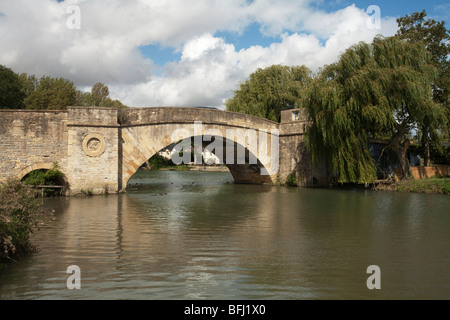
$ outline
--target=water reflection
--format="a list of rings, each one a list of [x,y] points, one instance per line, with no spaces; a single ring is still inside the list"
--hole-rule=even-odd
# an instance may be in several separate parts
[[[19,299],[290,299],[449,299],[450,238],[448,232],[450,225],[448,214],[449,197],[436,195],[304,189],[263,186],[234,185],[230,176],[223,173],[161,172],[143,173],[131,182],[128,193],[121,195],[50,200],[47,204],[58,212],[56,220],[34,235],[34,241],[41,249],[40,253],[12,267],[0,276],[0,298]],[[367,267],[373,264],[380,265],[382,272],[382,290],[371,291],[366,288]],[[82,290],[71,291],[66,289],[67,267],[74,264],[80,266],[82,273]]]

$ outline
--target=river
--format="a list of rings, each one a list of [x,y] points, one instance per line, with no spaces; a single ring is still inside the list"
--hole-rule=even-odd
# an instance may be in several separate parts
[[[286,299],[450,299],[450,197],[445,195],[383,192],[356,190],[309,189],[273,186],[235,185],[230,173],[178,172],[150,172],[140,171],[133,177],[126,194],[101,196],[45,199],[45,207],[56,209],[55,217],[33,234],[32,241],[41,251],[10,266],[0,274],[0,299],[176,299]],[[68,290],[67,281],[71,275],[66,269],[73,265],[79,266],[81,290]],[[379,267],[377,280],[382,289],[369,290],[366,280],[373,275],[366,270],[371,264]]]

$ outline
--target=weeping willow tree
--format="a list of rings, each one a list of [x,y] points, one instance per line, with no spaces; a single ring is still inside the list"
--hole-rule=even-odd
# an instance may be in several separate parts
[[[327,66],[319,73],[310,89],[305,105],[313,122],[307,134],[307,142],[312,152],[313,160],[326,159],[341,182],[350,182],[367,183],[376,179],[376,167],[369,148],[370,137],[387,137],[389,141],[388,147],[392,149],[398,158],[404,177],[409,176],[409,164],[407,153],[410,143],[408,134],[429,118],[442,125],[445,117],[445,109],[433,100],[431,85],[437,74],[436,68],[430,63],[430,56],[423,44],[407,42],[396,38],[378,38],[374,40],[372,44],[360,43],[348,49],[335,64]]]
[[[416,12],[397,19],[399,29],[395,37],[414,42],[423,42],[430,54],[432,63],[438,70],[438,76],[433,84],[433,95],[436,102],[441,103],[446,107],[447,113],[447,119],[450,115],[450,106],[449,102],[450,90],[450,63],[449,59],[450,49],[450,32],[445,25],[445,21],[437,21],[433,19],[425,19],[428,13],[424,10],[421,12]],[[423,150],[424,163],[426,167],[431,165],[431,144],[433,143],[436,149],[441,153],[445,152],[441,147],[441,135],[438,129],[430,119],[427,119],[419,130],[419,134]],[[450,123],[446,125],[449,127]]]
[[[304,92],[308,84],[311,80],[311,72],[306,66],[295,67],[291,67],[279,65],[274,65],[265,69],[259,69],[251,75],[248,80],[241,84],[239,89],[235,91],[233,98],[226,102],[226,107],[228,111],[239,112],[264,118],[277,122],[280,122],[281,113],[281,109],[289,107],[298,107]]]

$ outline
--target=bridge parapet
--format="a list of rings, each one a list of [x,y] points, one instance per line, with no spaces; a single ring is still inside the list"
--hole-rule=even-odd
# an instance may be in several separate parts
[[[153,107],[151,108],[134,108],[124,110],[122,116],[126,118],[122,126],[137,126],[157,124],[192,124],[197,121],[209,124],[225,125],[230,127],[234,127],[254,129],[257,128],[266,130],[279,129],[279,124],[275,122],[253,116],[238,113],[223,111],[217,109],[207,108],[193,108],[163,107]]]
[[[68,126],[95,126],[100,127],[104,126],[109,127],[119,127],[118,118],[119,110],[114,108],[82,107],[68,107]]]

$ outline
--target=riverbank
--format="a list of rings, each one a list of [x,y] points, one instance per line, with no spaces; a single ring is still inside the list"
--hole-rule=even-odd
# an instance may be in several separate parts
[[[445,178],[437,177],[431,177],[433,178],[414,180],[405,180],[389,184],[384,183],[373,186],[375,190],[388,191],[413,192],[418,193],[429,193],[446,194],[450,194],[450,177],[443,177]]]

